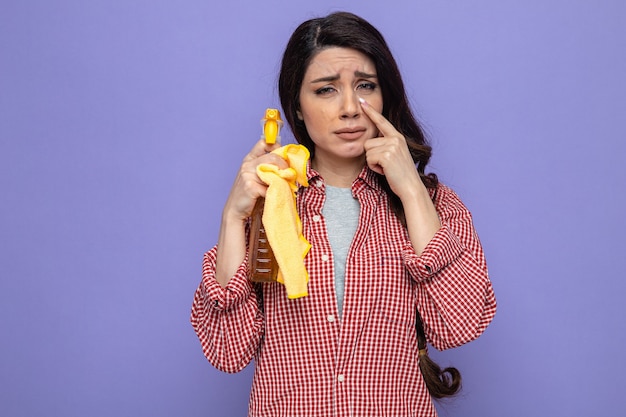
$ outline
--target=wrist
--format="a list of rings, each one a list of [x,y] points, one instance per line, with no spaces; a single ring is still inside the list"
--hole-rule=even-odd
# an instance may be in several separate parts
[[[227,204],[224,208],[221,215],[221,227],[223,228],[238,227],[247,223],[249,216],[245,215],[246,214],[240,212],[239,210],[229,209]]]

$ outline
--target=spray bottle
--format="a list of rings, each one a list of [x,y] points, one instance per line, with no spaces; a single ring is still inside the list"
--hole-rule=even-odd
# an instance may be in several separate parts
[[[264,199],[259,197],[251,215],[249,242],[249,254],[250,276],[251,281],[256,282],[273,282],[277,280],[278,266],[272,250],[267,238],[262,220],[264,205]],[[263,133],[262,136],[267,144],[280,143],[280,130],[283,124],[281,119],[279,110],[268,108],[265,112],[265,116],[261,121]]]

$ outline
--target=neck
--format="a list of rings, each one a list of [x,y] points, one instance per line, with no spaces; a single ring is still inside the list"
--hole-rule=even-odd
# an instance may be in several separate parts
[[[331,186],[343,188],[349,188],[362,170],[364,165],[364,161],[362,158],[358,161],[350,162],[343,160],[338,163],[334,163],[331,161],[317,159],[319,158],[314,158],[311,162],[311,166],[316,171],[324,178],[325,183]]]

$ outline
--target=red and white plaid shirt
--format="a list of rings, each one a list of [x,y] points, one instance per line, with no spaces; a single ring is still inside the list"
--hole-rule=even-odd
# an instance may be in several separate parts
[[[338,317],[334,283],[333,257],[322,212],[325,195],[323,180],[313,171],[309,170],[310,187],[299,189],[297,204],[303,225],[303,234],[313,246],[304,261],[310,276],[308,297],[289,300],[281,283],[263,284],[263,309],[252,284],[247,279],[247,260],[243,263],[224,290],[215,280],[216,247],[205,254],[202,279],[193,301],[191,321],[207,358],[215,367],[226,372],[239,372],[254,358],[255,368],[248,415],[273,417],[388,416],[437,416],[418,366],[419,358],[415,331],[416,305],[419,310],[429,342],[439,350],[458,346],[477,338],[485,329],[495,314],[496,304],[483,252],[467,209],[451,189],[440,184],[436,194],[435,205],[443,225],[419,257],[412,248],[407,231],[392,212],[386,195],[373,172],[366,167],[351,187],[360,204],[359,224],[349,252],[346,267],[343,315]]]

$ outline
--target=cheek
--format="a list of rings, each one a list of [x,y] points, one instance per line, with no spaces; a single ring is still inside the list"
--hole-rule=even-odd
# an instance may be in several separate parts
[[[329,116],[329,111],[324,108],[316,108],[303,113],[304,122],[308,130],[316,130],[318,131],[324,128],[327,124]]]
[[[383,101],[382,94],[379,94],[371,103],[372,107],[380,113],[382,113],[383,109]]]

